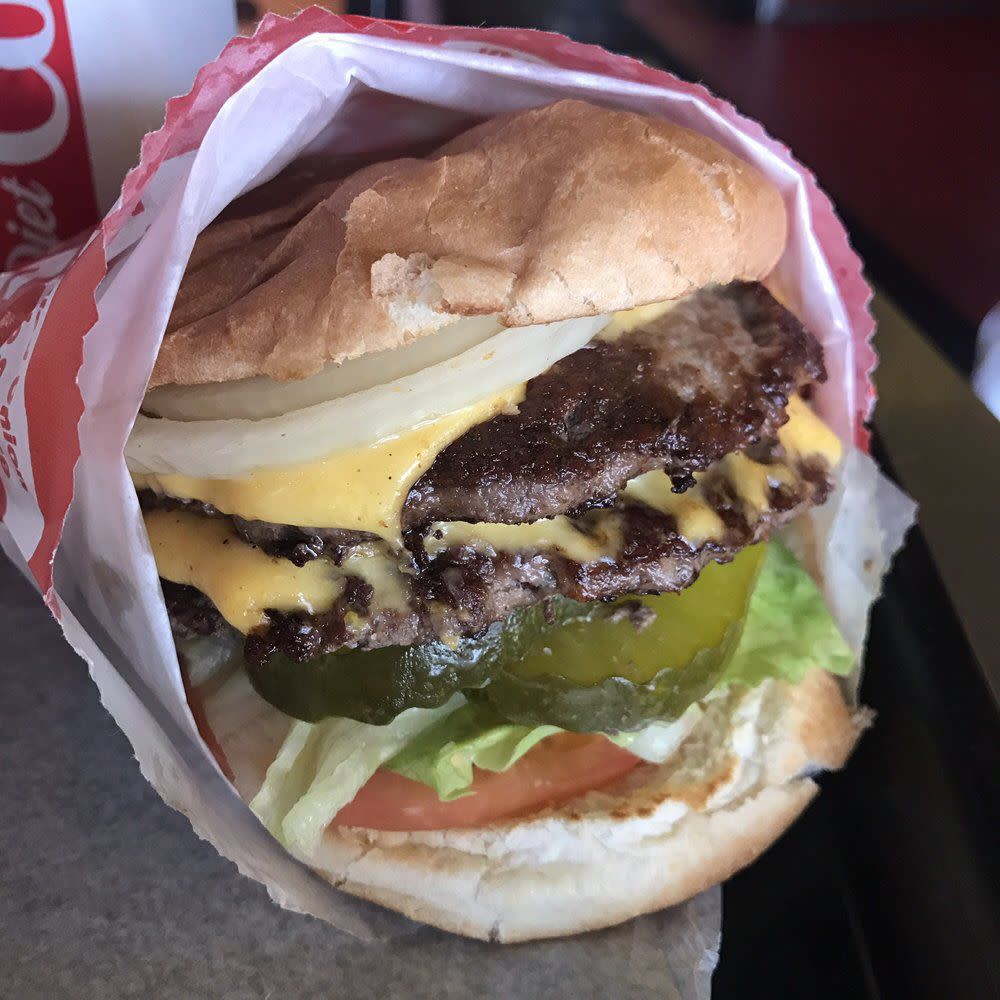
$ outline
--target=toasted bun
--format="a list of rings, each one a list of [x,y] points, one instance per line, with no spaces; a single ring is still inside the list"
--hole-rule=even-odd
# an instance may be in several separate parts
[[[506,326],[521,326],[603,313],[680,296],[707,283],[762,279],[771,271],[786,245],[786,219],[780,193],[759,172],[706,137],[661,120],[569,100],[493,119],[464,132],[426,159],[397,159],[367,166],[349,176],[296,191],[282,204],[210,226],[198,241],[149,384],[192,384],[266,375],[280,380],[307,377],[327,363],[388,349],[438,329],[456,315],[498,314]]]
[[[558,809],[480,829],[401,833],[332,828],[325,836],[320,853],[309,862],[337,887],[443,929],[483,940],[511,942],[571,934],[605,927],[682,901],[725,879],[755,859],[793,822],[818,790],[809,776],[815,770],[841,767],[867,722],[867,714],[849,710],[832,676],[817,670],[796,687],[774,682],[713,702],[676,755],[663,765],[641,767],[616,787],[589,794]]]

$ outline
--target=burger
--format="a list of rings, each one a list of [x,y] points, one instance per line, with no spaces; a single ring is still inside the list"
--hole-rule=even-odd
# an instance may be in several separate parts
[[[268,829],[290,852],[342,889],[455,933],[510,942],[604,927],[683,900],[747,865],[783,832],[816,794],[815,772],[842,766],[866,721],[844,695],[856,659],[824,603],[808,528],[840,476],[843,444],[814,409],[814,388],[826,378],[822,348],[769,283],[789,232],[781,194],[760,172],[706,137],[665,121],[570,100],[482,121],[422,157],[303,161],[233,204],[197,240],[126,452],[196,720],[220,767]]]

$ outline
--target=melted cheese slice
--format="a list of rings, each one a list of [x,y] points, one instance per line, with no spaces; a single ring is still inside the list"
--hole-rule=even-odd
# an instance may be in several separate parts
[[[677,525],[677,531],[686,539],[699,545],[709,540],[720,538],[725,530],[721,517],[704,501],[696,486],[681,494],[673,493],[671,479],[662,471],[655,471],[637,477],[628,483],[623,491],[625,495],[660,512],[674,517]]]
[[[400,570],[396,559],[389,555],[377,544],[353,547],[340,565],[344,575],[359,577],[373,588],[373,604],[379,608],[405,613],[409,611],[408,595],[404,575]]]
[[[580,530],[572,519],[561,515],[529,523],[507,524],[460,522],[438,522],[432,525],[424,541],[425,551],[432,556],[449,547],[468,546],[482,550],[505,551],[555,551],[576,562],[587,563],[614,557],[620,548],[621,536],[620,527],[612,516],[602,518],[594,534],[586,534]]]
[[[789,419],[778,431],[777,436],[788,457],[799,460],[814,457],[822,458],[832,470],[842,458],[843,447],[838,437],[812,410],[800,396],[795,395],[790,398],[786,411]]]
[[[176,497],[209,503],[222,512],[248,519],[301,526],[334,527],[369,532],[400,545],[400,512],[410,488],[445,447],[475,425],[523,399],[524,384],[409,431],[365,447],[339,452],[317,462],[258,470],[246,477],[235,479],[200,479],[177,474],[138,475],[133,478],[137,489],[147,488]]]
[[[344,590],[344,575],[328,560],[314,560],[299,568],[287,560],[270,556],[245,543],[225,520],[205,517],[190,512],[153,510],[143,516],[159,575],[167,580],[195,587],[209,598],[228,622],[244,634],[266,623],[265,609],[312,614],[329,609]]]
[[[671,479],[663,471],[654,471],[635,478],[627,484],[623,492],[628,496],[676,519],[678,532],[686,539],[698,545],[721,538],[724,532],[723,521],[707,502],[699,483],[681,494],[673,493]],[[788,422],[779,429],[777,437],[788,459],[795,462],[815,458],[822,459],[831,470],[839,463],[843,447],[837,437],[800,397],[792,396],[787,407]],[[771,489],[795,483],[797,475],[791,466],[782,462],[758,463],[740,453],[733,453],[722,459],[719,466],[742,502],[749,518],[769,509]]]
[[[656,302],[616,312],[610,322],[597,336],[602,340],[613,342],[629,331],[652,322],[672,310],[682,299]]]

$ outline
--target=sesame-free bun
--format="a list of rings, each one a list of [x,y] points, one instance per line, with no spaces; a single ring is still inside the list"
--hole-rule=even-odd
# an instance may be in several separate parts
[[[325,364],[392,348],[440,328],[456,316],[497,314],[506,326],[527,326],[676,298],[709,283],[762,279],[772,270],[786,244],[786,217],[780,194],[757,170],[702,135],[661,120],[566,99],[550,105],[490,119],[457,136],[427,157],[386,160],[282,195],[283,177],[253,203],[259,210],[215,222],[198,238],[149,385],[215,383],[262,375],[283,380],[307,377]]]

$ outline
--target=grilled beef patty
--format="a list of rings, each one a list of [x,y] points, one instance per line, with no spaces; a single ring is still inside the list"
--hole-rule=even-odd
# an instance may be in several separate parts
[[[404,522],[409,528],[443,520],[521,523],[608,502],[631,478],[654,469],[664,469],[680,485],[725,455],[772,436],[783,423],[789,396],[804,385],[825,379],[821,348],[813,336],[760,284],[734,283],[698,291],[652,322],[611,341],[598,340],[563,359],[528,383],[525,399],[515,415],[500,415],[471,429],[443,451],[410,491],[404,507]]]

